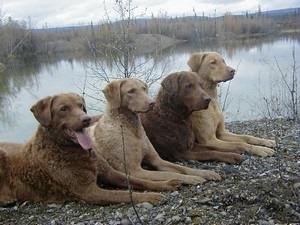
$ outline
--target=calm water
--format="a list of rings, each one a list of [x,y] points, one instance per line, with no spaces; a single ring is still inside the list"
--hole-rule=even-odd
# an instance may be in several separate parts
[[[38,100],[46,96],[69,91],[76,92],[80,94],[83,92],[84,83],[88,84],[85,93],[86,103],[90,109],[89,114],[94,115],[102,112],[105,104],[98,99],[104,99],[100,90],[106,83],[92,78],[92,73],[89,67],[95,67],[95,62],[86,55],[73,54],[72,56],[60,55],[28,59],[21,64],[22,66],[12,69],[7,70],[5,74],[0,75],[0,141],[4,141],[23,142],[32,136],[38,124],[29,109]],[[265,40],[246,42],[241,44],[231,43],[224,44],[212,43],[208,43],[197,46],[188,44],[183,44],[163,51],[163,57],[156,61],[157,66],[156,73],[162,73],[164,66],[168,64],[167,74],[174,71],[189,70],[186,63],[191,53],[197,51],[217,51],[222,54],[228,65],[237,69],[237,73],[234,79],[221,85],[221,97],[223,102],[226,95],[227,85],[230,84],[227,100],[226,109],[226,120],[245,120],[264,117],[265,115],[263,105],[264,102],[263,97],[267,97],[276,94],[277,89],[276,84],[280,78],[280,74],[276,62],[277,61],[282,71],[288,74],[292,73],[291,66],[293,62],[292,53],[293,45],[295,49],[296,60],[299,67],[300,59],[300,53],[299,40],[291,39],[279,39],[275,40]],[[159,86],[159,82],[155,82],[150,89],[150,93],[154,96]],[[147,59],[147,56],[141,56],[140,61]],[[113,70],[110,70],[112,74],[117,73]],[[100,111],[94,111],[96,106]],[[298,78],[298,88],[300,87]]]

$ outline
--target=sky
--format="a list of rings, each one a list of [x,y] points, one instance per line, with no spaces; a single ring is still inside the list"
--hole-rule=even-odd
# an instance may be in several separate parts
[[[116,9],[115,0],[0,0],[0,18],[4,19],[10,17],[14,20],[21,21],[25,21],[32,28],[45,28],[84,25],[88,25],[92,21],[94,25],[107,20],[106,11],[110,20],[114,21],[119,17]],[[132,0],[131,6],[135,8],[134,15],[139,18],[141,14],[143,17],[160,16],[167,16],[171,17],[178,16],[187,16],[196,14],[209,16],[222,15],[227,12],[238,14],[249,12],[257,12],[260,5],[261,11],[267,11],[271,10],[300,7],[300,0],[212,0]],[[122,0],[126,2],[127,0]]]

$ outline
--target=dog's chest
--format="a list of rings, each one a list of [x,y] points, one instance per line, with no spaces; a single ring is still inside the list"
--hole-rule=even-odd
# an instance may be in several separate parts
[[[211,124],[214,123],[218,124],[223,118],[223,113],[220,107],[218,102],[214,101],[213,100],[210,104],[208,109],[203,112],[207,113],[205,114],[210,116],[209,117],[212,122]]]
[[[183,120],[185,121],[177,121],[177,123],[167,127],[169,135],[168,136],[170,139],[173,146],[176,145],[176,148],[179,150],[187,150],[193,148],[193,147],[195,140],[194,133],[192,129],[192,125],[189,121]]]

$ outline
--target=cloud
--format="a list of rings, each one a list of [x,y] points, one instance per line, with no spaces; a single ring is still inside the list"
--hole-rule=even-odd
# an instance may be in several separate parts
[[[213,3],[215,5],[217,5],[222,4],[220,5],[227,4],[234,4],[242,1],[240,0],[214,0]],[[197,0],[197,2],[205,4],[210,4],[213,2],[209,0]]]
[[[106,20],[104,6],[104,1],[106,6],[108,14],[111,20],[119,18],[118,14],[116,10],[115,0],[91,0],[87,1],[77,0],[53,0],[49,1],[33,0],[1,0],[4,1],[0,6],[1,12],[6,11],[5,17],[10,16],[15,20],[21,21],[23,20],[27,21],[29,17],[33,27],[42,27],[46,25],[49,27],[88,24],[92,21],[95,25],[100,21]],[[156,16],[185,16],[194,14],[194,8],[197,14],[205,13],[207,16],[222,15],[226,12],[239,13],[247,11],[252,12],[257,11],[260,4],[262,11],[295,7],[299,7],[299,0],[219,0],[209,1],[211,0],[186,0],[182,1],[168,0],[163,1],[159,0],[132,0],[132,7],[136,7],[134,13],[136,17],[146,12],[145,16],[150,17],[152,14]]]

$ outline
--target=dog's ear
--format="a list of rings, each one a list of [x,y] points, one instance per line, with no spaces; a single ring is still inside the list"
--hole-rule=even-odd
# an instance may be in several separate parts
[[[108,84],[106,86],[102,91],[104,94],[106,99],[109,103],[112,106],[110,107],[116,108],[120,107],[121,103],[121,90],[122,80],[115,80],[113,81],[112,81]]]
[[[85,100],[83,97],[79,96],[82,100],[83,104],[83,110],[86,114],[87,112]]]
[[[208,54],[202,53],[193,53],[189,59],[187,63],[190,68],[191,68],[192,72],[198,72],[198,71],[201,67],[202,64],[204,60],[207,55]]]
[[[176,93],[178,93],[179,85],[181,74],[180,72],[175,72],[177,73],[173,73],[166,77],[161,83],[162,87],[168,92],[172,95]]]
[[[51,112],[52,98],[53,97],[49,96],[45,98],[40,100],[30,108],[30,110],[33,114],[34,116],[41,125],[46,127],[50,125],[51,123],[51,117],[52,119]]]
[[[136,78],[145,88],[145,92],[148,93],[148,85],[144,82],[141,80],[137,78]]]
[[[86,114],[87,112],[85,100],[84,98],[76,93],[69,92],[71,93],[68,93],[74,96],[73,97],[78,99],[82,102],[83,108],[83,110]]]

